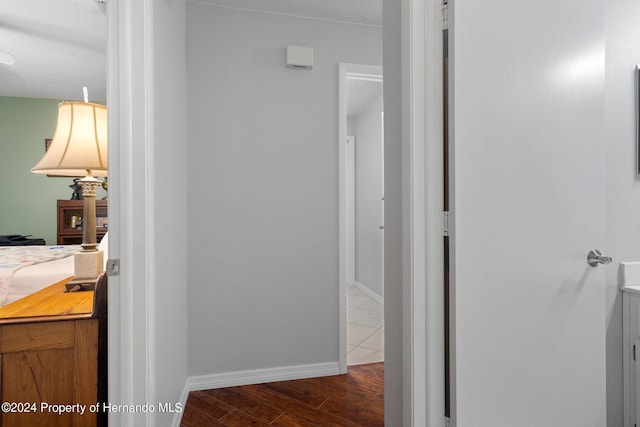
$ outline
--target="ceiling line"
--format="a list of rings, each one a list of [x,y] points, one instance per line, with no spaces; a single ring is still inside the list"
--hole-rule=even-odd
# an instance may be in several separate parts
[[[325,21],[344,24],[368,26],[368,27],[381,28],[383,25],[372,24],[353,21],[349,21],[327,18],[313,17],[309,16],[292,14],[288,13],[247,8],[242,7],[218,4],[210,1],[202,0],[187,0],[188,3],[193,3],[207,6],[224,8],[259,13],[275,15],[286,16],[319,21]]]

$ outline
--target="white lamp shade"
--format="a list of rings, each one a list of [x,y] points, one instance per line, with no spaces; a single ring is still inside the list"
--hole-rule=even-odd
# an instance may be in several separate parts
[[[61,102],[58,107],[58,116],[57,123],[53,138],[48,150],[38,164],[31,169],[34,173],[49,174],[67,176],[85,176],[89,170],[95,176],[107,176],[108,167],[107,150],[107,110],[105,106],[86,102]]]

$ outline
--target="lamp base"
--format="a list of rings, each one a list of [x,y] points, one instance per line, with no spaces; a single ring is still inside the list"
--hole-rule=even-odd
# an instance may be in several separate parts
[[[75,276],[73,280],[67,283],[66,287],[67,291],[91,290],[95,288],[95,284],[98,277],[104,272],[103,251],[83,251],[79,252],[74,255],[74,270]]]

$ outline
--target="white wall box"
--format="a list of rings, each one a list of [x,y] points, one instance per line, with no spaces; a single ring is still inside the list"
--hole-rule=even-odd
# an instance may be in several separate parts
[[[300,46],[288,45],[286,51],[287,66],[293,68],[297,68],[312,69],[313,65],[314,57],[313,48]]]

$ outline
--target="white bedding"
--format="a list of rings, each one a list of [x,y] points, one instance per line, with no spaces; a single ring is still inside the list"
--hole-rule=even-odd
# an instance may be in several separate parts
[[[3,306],[9,304],[28,295],[53,284],[59,281],[74,275],[74,256],[67,256],[67,257],[23,267],[15,271],[8,287],[7,296],[5,301],[0,304]],[[103,258],[106,266],[106,261],[108,258],[108,232],[102,239],[97,249],[104,251]]]
[[[56,260],[71,256],[81,248],[76,245],[67,246],[59,245],[57,246],[4,246],[0,247],[0,305],[5,305],[8,293],[11,287],[14,275],[20,270],[31,266]]]
[[[73,276],[74,272],[74,257],[70,256],[65,258],[33,265],[22,268],[14,274],[9,287],[6,302],[2,305],[6,305],[37,291],[45,287],[53,284],[68,277]]]

